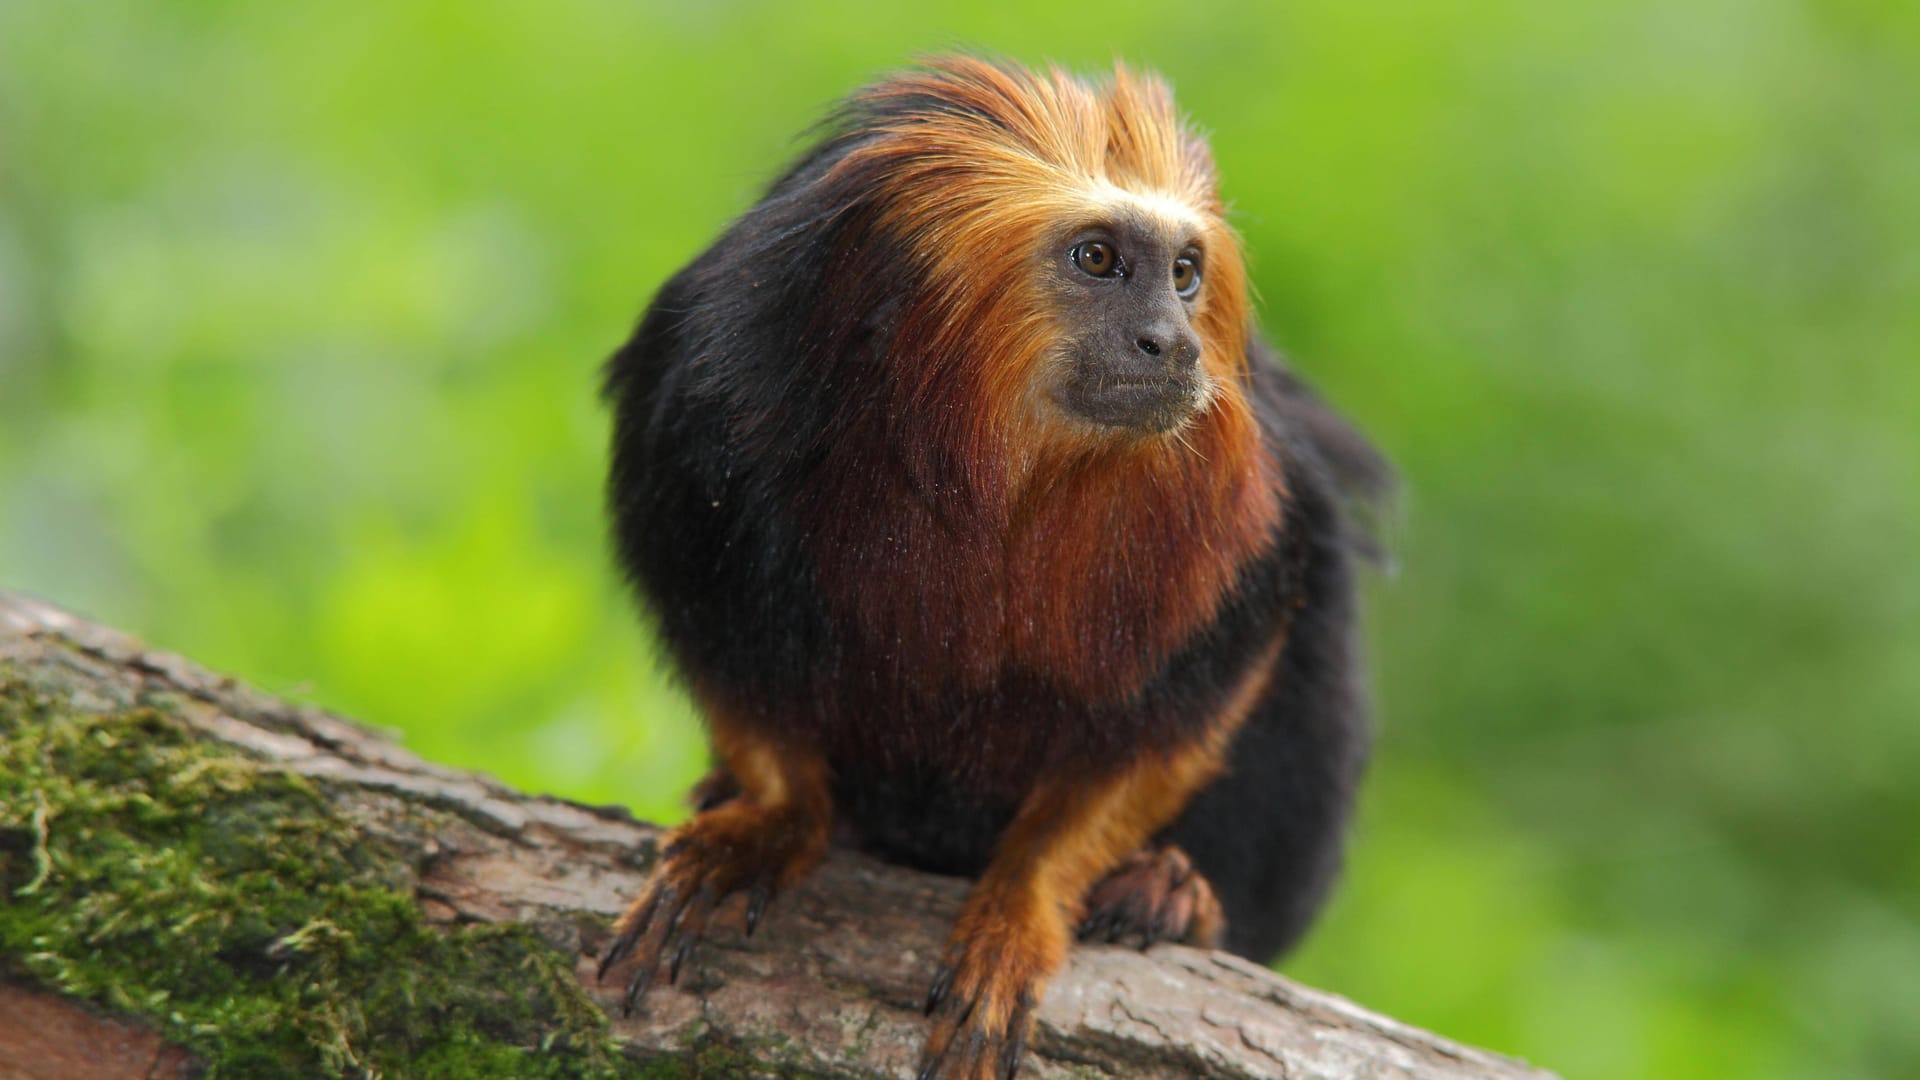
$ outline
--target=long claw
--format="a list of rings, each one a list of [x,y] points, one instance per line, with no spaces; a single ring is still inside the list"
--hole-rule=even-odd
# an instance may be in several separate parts
[[[623,1005],[623,1016],[631,1017],[640,1001],[651,987],[657,969],[651,964],[643,964],[637,967],[626,988]]]
[[[663,944],[663,952],[667,957],[669,969],[668,981],[675,984],[683,964],[705,934],[711,914],[722,898],[719,889],[710,878],[699,885],[681,912],[671,933]]]
[[[673,950],[669,961],[668,978],[669,984],[677,984],[677,980],[683,965],[693,951],[698,939],[693,934],[682,935],[677,945]]]
[[[946,999],[951,991],[956,972],[952,965],[943,964],[936,972],[934,980],[929,990],[924,1008],[926,1014],[931,1015]]]
[[[772,887],[764,882],[754,886],[749,895],[745,915],[745,932],[748,937],[752,936],[761,920],[772,897]]]
[[[661,902],[663,892],[655,890],[636,916],[621,921],[627,926],[615,939],[603,955],[596,974],[597,979],[604,980],[608,971],[630,955],[638,942],[646,932]]]
[[[970,1034],[964,1047],[961,1060],[964,1074],[970,1075],[977,1071],[975,1067],[982,1059],[987,1047],[988,1037],[986,1032],[977,1030]]]
[[[1024,1021],[1024,1017],[1017,1017],[1012,1036],[1002,1048],[999,1065],[999,1075],[1002,1080],[1014,1080],[1021,1060],[1026,1050],[1028,1025]]]
[[[632,944],[628,934],[620,934],[603,954],[599,962],[596,974],[596,981],[604,981],[607,972],[624,958],[631,950]]]

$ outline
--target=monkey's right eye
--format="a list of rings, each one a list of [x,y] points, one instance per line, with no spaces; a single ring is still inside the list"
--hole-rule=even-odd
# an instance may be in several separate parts
[[[1085,241],[1072,248],[1069,254],[1076,266],[1089,275],[1102,278],[1115,276],[1119,272],[1120,262],[1118,254],[1110,244],[1100,241]]]

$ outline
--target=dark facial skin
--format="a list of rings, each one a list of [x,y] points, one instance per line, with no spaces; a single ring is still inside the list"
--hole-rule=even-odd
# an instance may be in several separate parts
[[[1181,425],[1200,403],[1203,376],[1199,369],[1200,343],[1191,323],[1196,302],[1205,285],[1202,253],[1185,236],[1151,220],[1122,218],[1107,226],[1084,229],[1070,235],[1055,257],[1069,338],[1064,352],[1071,365],[1051,389],[1055,402],[1072,416],[1096,424],[1141,434],[1165,433]]]

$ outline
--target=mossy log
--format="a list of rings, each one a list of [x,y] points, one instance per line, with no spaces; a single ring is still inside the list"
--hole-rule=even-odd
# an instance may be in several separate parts
[[[752,939],[726,927],[696,954],[676,987],[657,989],[640,1016],[620,1017],[615,987],[597,984],[593,959],[615,914],[642,884],[659,831],[620,812],[515,792],[486,777],[425,763],[384,735],[310,707],[287,703],[26,597],[0,592],[0,1077],[351,1076],[911,1077],[924,1030],[917,1004],[965,885],[837,851],[808,883],[780,899]],[[1226,955],[1164,945],[1149,951],[1083,946],[1047,995],[1024,1078],[1546,1077],[1523,1064],[1421,1032]]]

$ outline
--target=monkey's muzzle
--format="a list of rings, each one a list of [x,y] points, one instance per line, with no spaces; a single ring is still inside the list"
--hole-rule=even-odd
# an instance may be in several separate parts
[[[1078,365],[1056,395],[1057,402],[1072,415],[1092,423],[1145,434],[1164,433],[1180,426],[1191,417],[1200,399],[1199,373],[1191,368],[1172,372],[1161,366],[1156,370],[1116,370],[1110,362],[1096,365]]]

